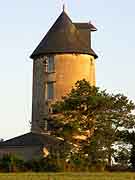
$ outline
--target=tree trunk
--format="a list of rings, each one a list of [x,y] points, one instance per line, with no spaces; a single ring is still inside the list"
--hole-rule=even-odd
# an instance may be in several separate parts
[[[108,151],[108,166],[111,167],[112,165],[112,153],[111,146],[109,144]]]

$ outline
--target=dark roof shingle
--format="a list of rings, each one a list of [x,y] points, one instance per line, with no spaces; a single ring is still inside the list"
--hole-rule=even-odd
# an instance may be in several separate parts
[[[78,29],[65,12],[63,11],[54,24],[48,32],[43,39],[39,44],[30,57],[34,59],[38,56],[46,54],[48,54],[55,53],[53,54],[60,53],[76,53],[89,54],[97,58],[97,56],[94,51],[90,48],[90,45],[89,38],[87,42],[85,39],[86,38],[83,38],[81,33],[80,33]]]
[[[89,29],[91,31],[97,31],[97,29],[93,24],[89,23],[83,23],[77,22],[79,23],[75,22],[74,25],[79,29]]]
[[[24,146],[35,146],[54,145],[61,143],[61,142],[62,141],[57,138],[53,136],[51,136],[47,134],[40,134],[29,132],[31,133],[27,133],[23,135],[10,139],[0,143],[0,148],[3,147]]]

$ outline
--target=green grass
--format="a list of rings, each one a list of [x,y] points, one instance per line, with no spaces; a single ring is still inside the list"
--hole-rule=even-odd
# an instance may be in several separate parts
[[[2,173],[0,175],[0,180],[135,180],[135,173],[4,173],[6,174]]]

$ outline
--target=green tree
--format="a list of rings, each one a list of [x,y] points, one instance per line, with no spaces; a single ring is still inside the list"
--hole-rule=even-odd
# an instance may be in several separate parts
[[[134,126],[135,118],[131,111],[135,109],[135,104],[125,96],[121,94],[115,94],[117,95],[107,93],[105,89],[103,91],[96,87],[90,85],[90,83],[85,80],[81,80],[76,82],[75,86],[68,95],[62,98],[62,101],[56,102],[53,106],[54,113],[58,115],[54,117],[56,122],[60,123],[59,131],[55,132],[57,136],[61,136],[67,141],[69,141],[77,145],[76,149],[82,156],[87,157],[88,162],[95,162],[108,160],[108,165],[111,165],[111,159],[114,151],[113,146],[115,142],[119,140],[118,134],[120,129],[124,128],[128,129]],[[87,137],[83,140],[74,138],[78,136],[83,137]]]
[[[3,170],[7,172],[11,172],[22,171],[24,167],[24,161],[19,157],[13,154],[5,154],[0,161],[0,168]]]
[[[120,134],[120,138],[126,145],[127,143],[127,147],[130,146],[131,150],[129,152],[129,162],[130,162],[133,169],[135,169],[135,134],[134,130],[130,131],[128,130],[124,130],[119,133]]]
[[[129,164],[130,156],[130,151],[125,145],[125,148],[123,144],[121,148],[120,146],[118,150],[117,149],[114,157],[116,163],[118,163],[118,165],[122,168],[128,168]]]

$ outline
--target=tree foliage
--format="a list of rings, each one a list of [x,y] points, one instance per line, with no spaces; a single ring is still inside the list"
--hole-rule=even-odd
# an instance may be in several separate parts
[[[128,145],[126,146],[130,146],[129,161],[131,164],[131,166],[134,170],[135,168],[135,133],[133,128],[131,132],[131,129],[130,131],[128,130],[124,130],[119,133],[119,134],[121,141],[124,141],[122,142]]]
[[[73,87],[70,93],[66,96],[62,98],[62,101],[56,102],[53,106],[53,110],[56,115],[55,118],[56,122],[60,124],[59,131],[55,132],[57,136],[61,136],[66,140],[72,142],[73,144],[77,144],[77,151],[90,163],[102,161],[103,162],[108,160],[108,165],[111,165],[111,161],[114,151],[113,146],[116,142],[120,140],[119,133],[122,129],[129,129],[134,127],[135,117],[132,112],[135,108],[135,104],[122,94],[111,94],[104,90],[100,90],[100,88],[89,85],[91,84],[84,79],[76,82],[75,87]],[[81,137],[85,137],[82,141]]]

